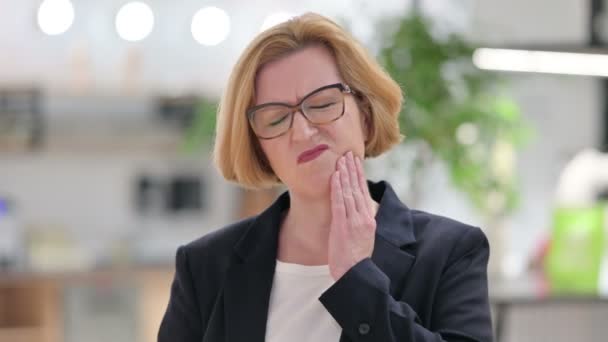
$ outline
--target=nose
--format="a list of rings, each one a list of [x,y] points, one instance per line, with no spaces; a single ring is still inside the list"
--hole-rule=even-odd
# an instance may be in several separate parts
[[[294,113],[292,128],[292,139],[296,141],[308,140],[312,136],[317,132],[317,127],[309,122],[304,116],[302,112],[299,110]]]

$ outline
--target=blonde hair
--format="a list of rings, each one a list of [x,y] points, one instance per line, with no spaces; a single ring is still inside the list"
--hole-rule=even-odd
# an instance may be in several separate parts
[[[213,155],[214,163],[224,178],[249,188],[261,188],[277,185],[281,183],[268,162],[248,121],[246,110],[255,104],[255,82],[258,70],[264,65],[312,44],[322,44],[333,54],[339,71],[344,81],[358,94],[358,103],[369,124],[369,132],[365,145],[365,157],[378,156],[400,142],[403,137],[400,133],[398,120],[403,98],[400,87],[364,48],[346,31],[328,18],[317,14],[307,13],[275,26],[263,32],[252,41],[241,55],[233,69],[219,106]]]

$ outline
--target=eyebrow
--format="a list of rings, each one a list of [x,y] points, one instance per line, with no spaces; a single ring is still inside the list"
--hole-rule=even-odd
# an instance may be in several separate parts
[[[258,106],[266,104],[273,104],[273,103],[277,104],[281,104],[294,105],[301,102],[302,100],[307,94],[302,95],[304,96],[300,96],[296,95],[296,98],[294,102],[281,100],[279,99],[274,99],[267,101],[262,102],[259,104],[254,106]]]
[[[299,104],[306,98],[310,95],[318,91],[326,88],[335,87],[335,86],[343,84],[343,82],[336,82],[334,83],[330,83],[316,88],[307,93],[302,96],[297,96],[296,94],[296,99],[295,103],[293,103],[282,101],[276,101],[274,100],[263,102],[259,104],[253,106],[252,108],[257,108],[265,105],[276,104],[282,104],[292,106]]]
[[[320,88],[314,88],[316,89],[312,91],[300,96],[296,95],[296,97],[295,102],[286,101],[280,100],[273,100],[261,102],[260,104],[255,105],[255,107],[266,104],[281,104],[294,105],[301,102],[308,94],[310,94]]]

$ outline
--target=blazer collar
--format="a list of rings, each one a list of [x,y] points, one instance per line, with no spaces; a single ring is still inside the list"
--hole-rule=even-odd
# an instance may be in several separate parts
[[[227,273],[224,294],[225,323],[226,342],[264,341],[268,314],[268,307],[276,263],[279,230],[283,214],[289,207],[289,193],[285,192],[279,196],[271,206],[257,216],[234,248],[237,259],[233,261]],[[376,236],[372,260],[391,280],[390,293],[393,297],[398,297],[415,257],[401,248],[416,242],[411,212],[398,198],[391,186],[383,181],[376,183],[368,181],[371,196],[380,204],[376,217]],[[343,333],[340,341],[348,341]]]

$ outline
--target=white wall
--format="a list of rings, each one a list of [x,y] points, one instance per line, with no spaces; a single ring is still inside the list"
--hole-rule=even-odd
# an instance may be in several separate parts
[[[120,240],[133,243],[131,252],[143,262],[167,262],[171,260],[178,245],[192,240],[211,230],[221,227],[234,218],[239,207],[236,188],[221,180],[218,174],[209,164],[206,158],[195,160],[151,153],[88,153],[63,151],[62,153],[34,153],[0,156],[0,197],[9,199],[14,205],[20,227],[27,231],[34,232],[46,231],[72,234],[76,241],[92,248],[92,258],[105,257],[111,252],[111,245]],[[176,174],[198,175],[203,176],[206,206],[203,211],[187,215],[164,216],[160,214],[142,215],[137,213],[135,199],[136,176],[142,173],[155,177]]]
[[[581,0],[536,0],[532,1],[520,0],[501,1],[497,0],[472,0],[474,13],[473,22],[474,36],[482,41],[486,41],[493,44],[582,44],[588,40],[587,21],[589,11],[588,5],[591,1]]]
[[[182,0],[176,2],[160,0],[147,0],[155,14],[155,26],[150,36],[140,42],[131,43],[120,40],[114,27],[114,18],[119,8],[128,0],[82,0],[72,1],[75,8],[75,20],[72,26],[65,34],[58,36],[46,36],[38,28],[36,22],[37,0],[0,0],[0,86],[7,83],[41,83],[49,88],[73,91],[127,91],[137,85],[137,91],[158,91],[171,92],[191,91],[219,95],[238,54],[260,29],[266,15],[274,11],[282,10],[296,14],[308,11],[315,11],[340,19],[353,20],[353,32],[364,39],[371,41],[373,33],[372,20],[382,15],[404,12],[408,1],[394,0],[380,2],[369,0],[353,2],[348,0],[332,1],[291,1],[263,0],[248,2],[235,0],[213,1]],[[209,47],[199,45],[192,37],[190,30],[191,19],[195,12],[203,6],[219,6],[231,16],[231,31],[226,41],[217,46]],[[131,62],[131,76],[125,76]]]

